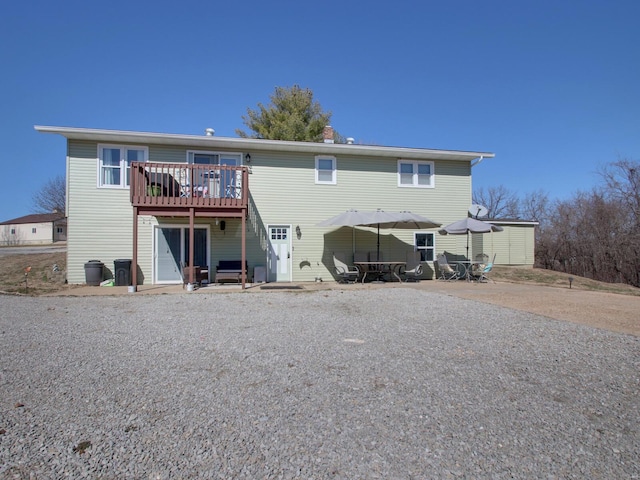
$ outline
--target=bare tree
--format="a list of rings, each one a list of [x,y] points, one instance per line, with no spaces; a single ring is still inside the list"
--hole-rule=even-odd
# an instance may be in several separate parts
[[[526,194],[520,199],[504,187],[494,187],[486,190],[480,189],[473,194],[474,202],[484,204],[489,210],[489,216],[496,218],[518,216],[539,222],[536,232],[535,254],[537,266],[566,272],[602,281],[626,283],[640,288],[640,162],[623,159],[606,165],[599,173],[602,179],[601,184],[590,191],[575,193],[571,199],[551,202],[546,193],[539,191]]]
[[[473,192],[473,202],[485,206],[488,210],[488,217],[494,219],[503,218],[517,218],[519,215],[519,202],[516,194],[505,187],[501,185],[496,187],[490,187],[485,191],[482,187]]]
[[[606,166],[599,172],[605,183],[605,193],[609,198],[617,200],[627,207],[634,220],[636,225],[640,226],[640,162],[624,159],[612,163]]]
[[[539,222],[542,227],[549,215],[550,201],[547,193],[541,190],[537,190],[526,194],[524,196],[520,201],[520,214],[524,219]]]
[[[50,213],[56,211],[63,213],[65,212],[66,200],[66,181],[64,176],[59,175],[49,180],[33,194],[32,199],[34,212],[39,213]]]

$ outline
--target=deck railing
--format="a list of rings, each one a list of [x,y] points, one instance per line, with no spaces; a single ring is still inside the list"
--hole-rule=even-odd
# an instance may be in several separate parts
[[[140,207],[161,207],[242,208],[248,205],[248,171],[246,167],[236,166],[154,162],[132,162],[130,173],[130,192],[132,205]]]

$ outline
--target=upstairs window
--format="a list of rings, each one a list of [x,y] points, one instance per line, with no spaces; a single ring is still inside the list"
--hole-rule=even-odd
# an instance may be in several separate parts
[[[337,184],[336,158],[332,156],[315,156],[315,184]]]
[[[425,161],[398,160],[398,187],[404,187],[427,188],[434,188],[434,163]]]
[[[148,149],[145,147],[140,147],[109,145],[99,145],[98,149],[99,153],[99,179],[98,183],[100,187],[105,187],[124,188],[130,186],[130,164],[134,161],[148,161]]]

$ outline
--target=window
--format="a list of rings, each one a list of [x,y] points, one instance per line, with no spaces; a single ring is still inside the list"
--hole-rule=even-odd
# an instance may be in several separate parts
[[[32,234],[36,234],[37,229],[35,228],[37,227],[33,227],[32,230]]]
[[[196,192],[200,191],[204,194],[216,197],[241,198],[242,178],[242,170],[206,168],[197,169],[193,181],[193,187]],[[201,165],[242,166],[242,153],[222,153],[199,151],[187,151],[187,162],[192,164]]]
[[[416,251],[420,251],[421,260],[422,262],[434,260],[435,244],[435,234],[430,232],[428,233],[414,232],[414,244]]]
[[[434,162],[398,160],[398,187],[434,188]]]
[[[337,184],[336,162],[336,158],[331,156],[315,156],[315,184]]]
[[[130,185],[130,164],[134,161],[148,161],[148,149],[145,147],[120,146],[114,145],[99,145],[99,187],[109,187],[124,188]]]
[[[61,227],[56,227],[56,231],[58,234],[62,234],[63,232],[63,228]]]
[[[16,233],[16,232],[15,228],[11,228],[10,233],[11,235],[15,235]]]

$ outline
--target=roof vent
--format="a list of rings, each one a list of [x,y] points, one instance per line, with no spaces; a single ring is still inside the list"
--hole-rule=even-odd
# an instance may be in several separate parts
[[[205,131],[206,136],[214,136],[215,132],[216,131],[212,128],[206,128]]]
[[[348,137],[346,140],[347,144],[351,145],[354,144],[355,140],[353,137]]]

